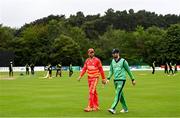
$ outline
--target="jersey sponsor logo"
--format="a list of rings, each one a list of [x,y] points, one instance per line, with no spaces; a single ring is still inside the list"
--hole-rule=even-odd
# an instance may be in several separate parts
[[[122,64],[116,63],[118,64],[113,64],[113,68],[121,68],[122,66]]]
[[[91,66],[87,66],[88,70],[96,70],[98,68],[93,65]]]

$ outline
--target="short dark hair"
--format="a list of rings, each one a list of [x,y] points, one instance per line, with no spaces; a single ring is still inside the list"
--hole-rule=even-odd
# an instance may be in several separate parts
[[[120,53],[120,50],[116,48],[115,47],[112,51],[112,54],[119,53]]]

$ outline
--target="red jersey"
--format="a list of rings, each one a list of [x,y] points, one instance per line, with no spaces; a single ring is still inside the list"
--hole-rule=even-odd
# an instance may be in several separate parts
[[[105,79],[105,75],[103,70],[101,62],[97,57],[93,57],[92,59],[90,58],[86,59],[85,64],[84,62],[84,66],[80,75],[82,77],[85,73],[87,69],[87,71],[88,77],[93,78],[99,78],[99,77],[101,73],[102,79]]]

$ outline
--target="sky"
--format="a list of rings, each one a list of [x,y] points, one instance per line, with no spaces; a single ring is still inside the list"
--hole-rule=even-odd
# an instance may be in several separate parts
[[[56,15],[64,15],[68,18],[71,14],[75,14],[79,11],[83,11],[84,15],[92,15],[100,13],[102,15],[104,15],[104,12],[108,10],[110,8],[121,11],[126,10],[132,9],[136,12],[139,10],[144,10],[164,15],[167,14],[173,14],[180,15],[180,0],[0,0],[0,24],[3,24],[3,26],[9,26],[15,28],[19,28],[25,24],[25,23],[29,23],[40,18],[46,17],[51,14]]]

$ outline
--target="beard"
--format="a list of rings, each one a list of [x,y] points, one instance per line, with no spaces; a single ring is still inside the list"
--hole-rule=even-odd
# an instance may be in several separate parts
[[[114,59],[117,59],[119,57],[117,56],[113,56]]]
[[[116,61],[119,57],[119,54],[113,54],[113,57]]]

